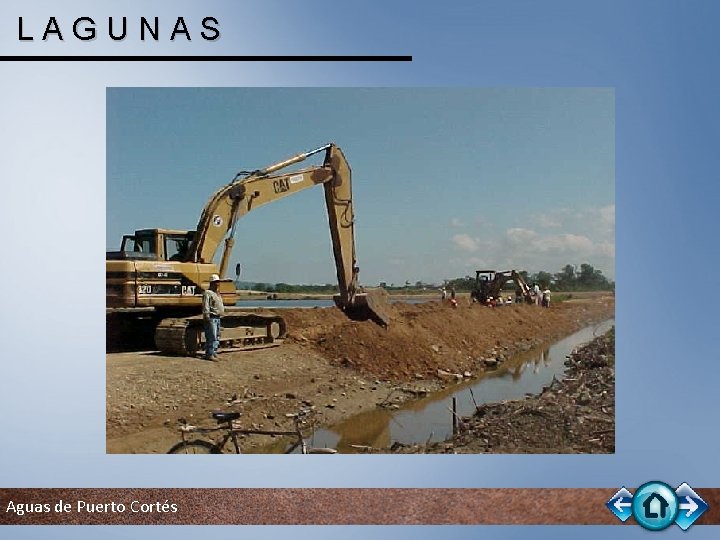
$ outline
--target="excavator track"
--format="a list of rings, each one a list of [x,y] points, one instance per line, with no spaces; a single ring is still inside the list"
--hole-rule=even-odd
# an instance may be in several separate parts
[[[235,312],[228,310],[221,320],[220,345],[219,352],[247,350],[280,345],[286,333],[286,325],[282,317],[269,313],[263,314],[244,312]],[[179,318],[166,318],[161,320],[155,330],[155,344],[158,350],[165,354],[183,356],[193,356],[204,350],[204,331],[202,315]]]

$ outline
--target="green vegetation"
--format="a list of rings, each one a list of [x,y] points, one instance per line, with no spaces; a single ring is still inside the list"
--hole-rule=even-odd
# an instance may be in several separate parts
[[[277,284],[263,283],[236,282],[237,289],[247,289],[270,293],[290,293],[313,294],[338,294],[338,286],[333,284],[315,285],[296,285],[284,283],[275,283]]]
[[[579,273],[574,266],[567,264],[560,273],[555,274],[555,283],[557,288],[561,290],[568,291],[603,290],[614,290],[614,282],[610,282],[600,271],[595,269],[590,264],[581,264]]]
[[[607,279],[600,270],[587,263],[582,263],[578,270],[576,266],[569,264],[565,265],[561,271],[554,274],[544,271],[539,271],[533,275],[523,270],[518,272],[528,284],[538,283],[541,288],[551,287],[554,291],[579,291],[614,290],[615,284]],[[453,287],[458,291],[468,291],[472,289],[475,280],[475,276],[464,276],[466,277],[447,280],[446,287]]]
[[[518,272],[528,284],[538,283],[540,287],[566,292],[581,291],[614,290],[615,284],[607,279],[600,270],[596,269],[591,264],[583,263],[579,267],[569,264],[565,265],[561,271],[553,274],[546,271],[541,271],[531,274],[523,270]],[[264,283],[236,282],[236,287],[240,289],[248,289],[270,293],[330,294],[338,294],[338,286],[334,284],[312,285],[298,285],[283,283],[270,284]],[[401,284],[382,282],[378,285],[392,293],[413,294],[433,293],[439,290],[443,284],[405,281]],[[447,289],[452,287],[458,292],[469,292],[474,285],[475,276],[467,276],[447,280],[444,284]],[[512,288],[512,284],[507,285]]]

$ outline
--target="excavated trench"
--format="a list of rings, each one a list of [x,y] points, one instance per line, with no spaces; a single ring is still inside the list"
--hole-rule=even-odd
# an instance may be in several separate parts
[[[418,444],[448,440],[453,435],[453,400],[455,400],[455,411],[458,416],[469,416],[476,410],[476,406],[500,401],[521,399],[527,395],[538,393],[554,379],[562,379],[565,369],[564,360],[575,349],[609,330],[614,324],[614,318],[582,329],[557,341],[514,355],[494,369],[484,373],[478,378],[452,386],[441,391],[432,393],[421,399],[407,402],[395,410],[380,408],[353,416],[329,428],[317,430],[310,441],[313,446],[335,448],[342,453],[360,452],[369,448],[389,448],[393,443]]]

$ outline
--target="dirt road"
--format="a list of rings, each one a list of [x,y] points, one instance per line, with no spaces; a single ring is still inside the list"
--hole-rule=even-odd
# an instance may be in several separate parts
[[[163,356],[152,352],[115,353],[107,355],[106,437],[108,453],[163,453],[180,438],[176,430],[178,417],[196,424],[209,424],[208,411],[222,409],[242,412],[243,426],[267,429],[290,429],[291,419],[287,416],[301,408],[313,407],[320,425],[330,425],[389,400],[395,403],[414,398],[413,389],[425,391],[454,383],[456,378],[477,375],[491,361],[564,336],[585,325],[614,316],[614,297],[602,295],[591,296],[557,304],[548,309],[522,305],[494,309],[471,304],[461,297],[458,309],[436,302],[415,305],[395,304],[390,328],[384,329],[371,322],[350,321],[335,308],[295,309],[281,311],[288,323],[289,334],[284,344],[276,348],[223,354],[219,362]],[[250,437],[243,440],[243,452],[276,451],[269,437]]]

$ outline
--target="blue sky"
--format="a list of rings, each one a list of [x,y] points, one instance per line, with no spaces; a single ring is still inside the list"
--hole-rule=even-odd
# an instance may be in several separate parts
[[[615,253],[615,148],[614,91],[608,88],[488,89],[427,88],[163,88],[141,89],[112,88],[107,93],[107,249],[116,249],[122,234],[149,227],[194,229],[206,199],[240,170],[262,167],[331,141],[341,146],[352,168],[358,262],[362,284],[438,281],[468,274],[479,268],[559,271],[566,264],[589,263],[614,279]],[[257,210],[240,221],[232,261],[243,264],[243,280],[300,283],[334,283],[335,277],[322,189],[318,187]]]

